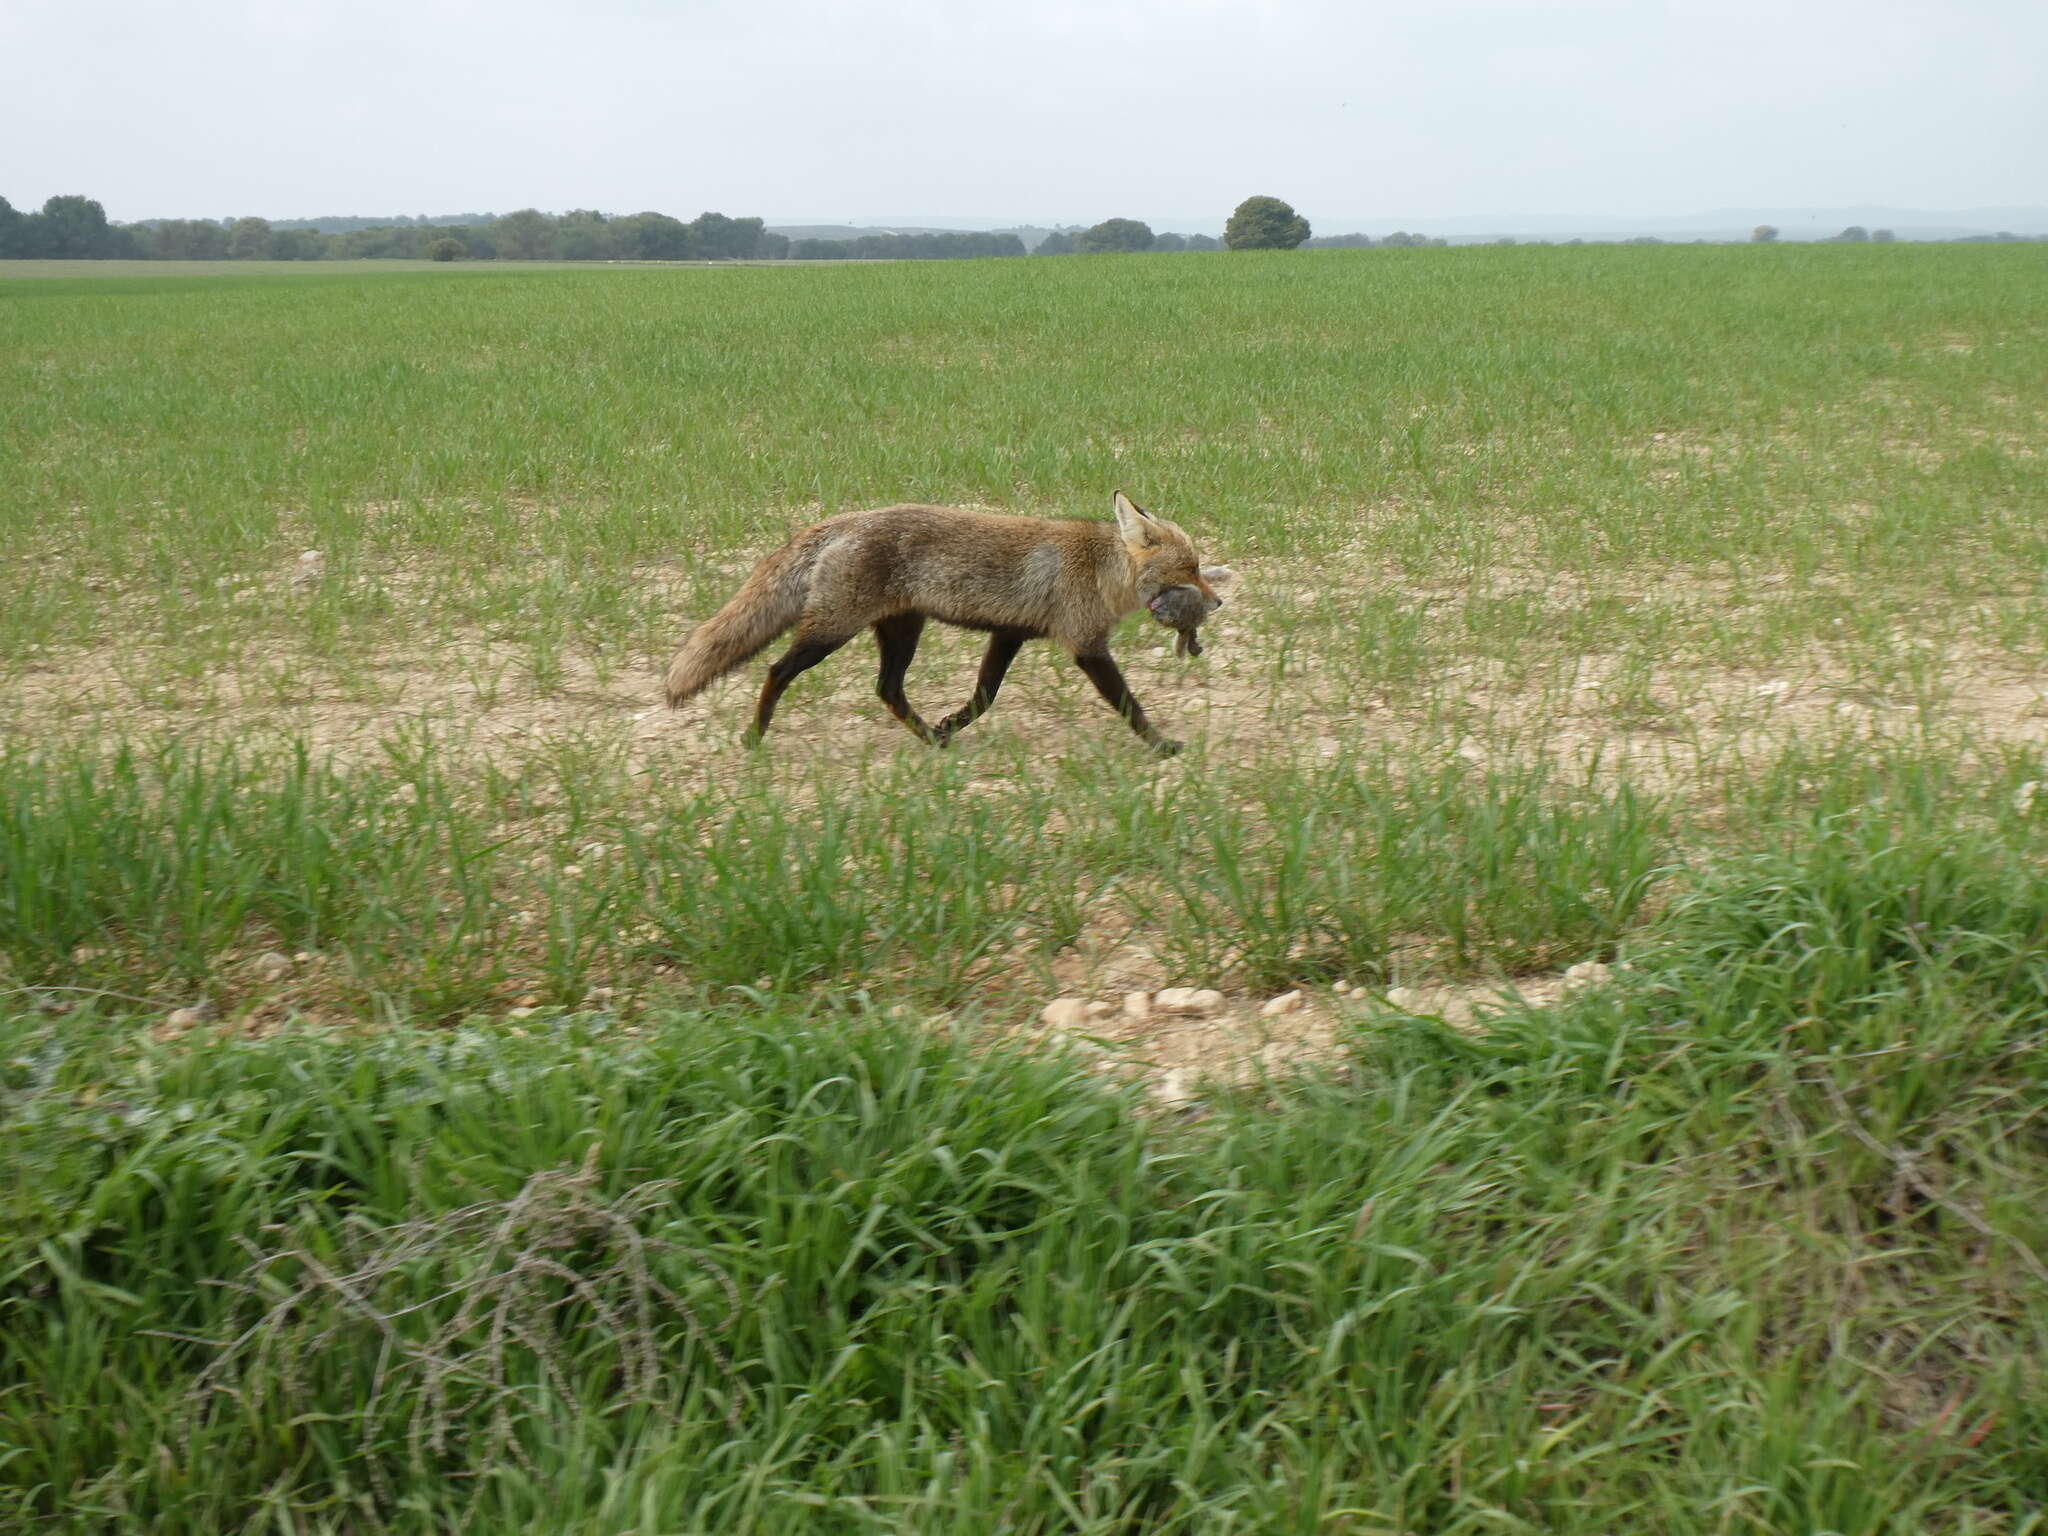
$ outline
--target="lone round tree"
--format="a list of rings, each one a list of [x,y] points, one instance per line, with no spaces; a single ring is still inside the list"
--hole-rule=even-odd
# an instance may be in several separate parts
[[[1134,252],[1152,248],[1155,239],[1154,232],[1144,222],[1123,218],[1111,218],[1088,229],[1075,238],[1075,249],[1081,253]]]
[[[1310,224],[1286,202],[1270,196],[1253,196],[1240,203],[1226,225],[1224,244],[1231,250],[1258,249],[1292,249],[1302,244],[1311,234]]]

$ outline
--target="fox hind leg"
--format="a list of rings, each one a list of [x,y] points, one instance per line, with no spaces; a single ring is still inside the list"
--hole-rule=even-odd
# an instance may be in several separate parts
[[[943,720],[937,728],[940,737],[949,739],[978,719],[994,702],[1008,670],[1024,641],[1031,636],[1022,631],[1000,630],[993,633],[983,659],[972,698],[968,704]]]
[[[824,638],[813,636],[801,638],[770,667],[759,698],[753,723],[742,739],[749,745],[758,745],[768,728],[781,695],[795,678],[843,646],[851,636]]]
[[[942,747],[947,744],[945,733],[935,730],[922,719],[908,701],[904,687],[906,673],[916,653],[925,621],[919,614],[902,614],[876,622],[872,627],[880,655],[877,688],[878,696],[894,716],[922,742]]]
[[[1160,757],[1172,756],[1182,750],[1182,743],[1165,737],[1152,726],[1143,708],[1130,690],[1116,662],[1107,652],[1077,655],[1074,660],[1109,705],[1123,716],[1134,732]]]

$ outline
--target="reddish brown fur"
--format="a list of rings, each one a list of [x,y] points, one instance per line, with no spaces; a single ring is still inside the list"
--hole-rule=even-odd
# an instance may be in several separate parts
[[[802,530],[760,563],[729,602],[688,637],[667,670],[666,697],[679,706],[793,627],[792,649],[770,669],[751,737],[765,731],[779,694],[793,677],[868,627],[874,629],[882,650],[881,696],[920,738],[942,745],[989,706],[1019,643],[1044,637],[1064,646],[1144,739],[1164,751],[1175,747],[1152,731],[1109,656],[1108,641],[1116,622],[1170,586],[1193,586],[1213,608],[1221,602],[1199,565],[1193,544],[1175,524],[1146,513],[1117,493],[1117,522],[1036,519],[911,503],[843,514]],[[926,619],[989,631],[994,635],[973,703],[934,730],[919,719],[902,694],[902,676]]]

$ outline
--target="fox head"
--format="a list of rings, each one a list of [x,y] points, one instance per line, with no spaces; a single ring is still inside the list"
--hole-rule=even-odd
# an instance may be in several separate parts
[[[1180,616],[1193,601],[1200,601],[1200,615],[1205,618],[1223,604],[1221,593],[1236,579],[1234,573],[1224,566],[1202,567],[1192,541],[1177,524],[1141,509],[1120,490],[1114,494],[1113,505],[1121,539],[1132,563],[1137,600],[1163,622],[1178,628],[1166,615]]]

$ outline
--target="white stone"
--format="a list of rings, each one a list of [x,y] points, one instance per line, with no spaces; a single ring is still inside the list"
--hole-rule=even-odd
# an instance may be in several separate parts
[[[260,955],[254,963],[254,968],[261,979],[274,982],[282,979],[290,973],[293,968],[293,961],[282,953],[272,951]]]
[[[1062,1031],[1084,1027],[1090,1019],[1087,1000],[1079,997],[1061,997],[1044,1006],[1040,1013],[1040,1021],[1048,1030]]]
[[[1150,994],[1140,991],[1125,993],[1122,1002],[1122,1012],[1127,1018],[1142,1019],[1149,1017],[1153,1009],[1153,1001]]]
[[[1262,1017],[1276,1017],[1300,1010],[1304,1003],[1303,994],[1298,988],[1280,994],[1270,999],[1262,1005],[1259,1011]]]
[[[1153,1006],[1158,1012],[1182,1016],[1211,1016],[1222,1013],[1226,1005],[1223,993],[1214,989],[1192,988],[1168,988],[1157,993],[1153,999]]]
[[[1568,994],[1609,984],[1613,976],[1609,965],[1594,960],[1575,964],[1566,970],[1563,981],[1563,990]]]

